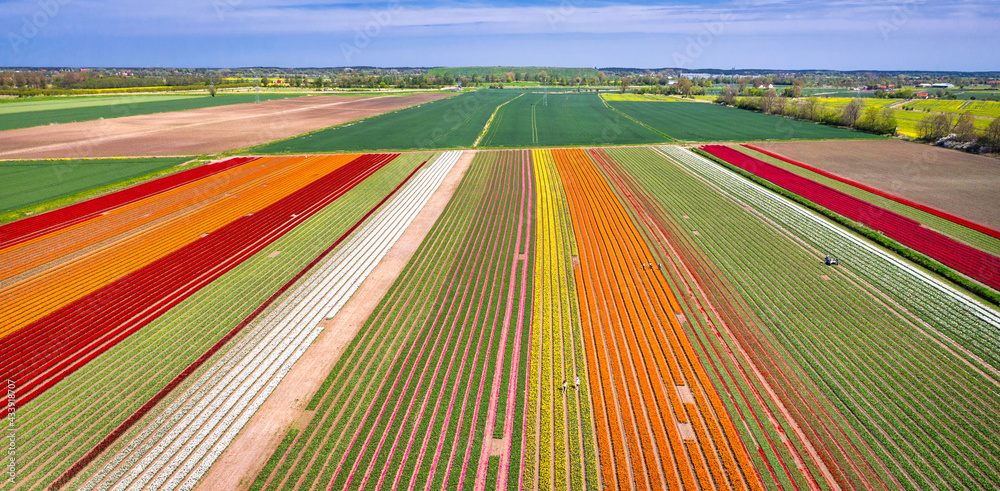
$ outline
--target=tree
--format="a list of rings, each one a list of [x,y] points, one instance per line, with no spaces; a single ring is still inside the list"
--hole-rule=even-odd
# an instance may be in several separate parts
[[[809,120],[815,120],[817,116],[820,105],[819,101],[814,97],[809,97],[805,102],[800,108],[799,113],[801,118]]]
[[[621,79],[620,89],[621,93],[625,93],[629,88],[629,80],[626,76]]]
[[[967,142],[974,141],[976,137],[976,134],[974,126],[975,119],[971,111],[967,111],[960,115],[954,126],[953,131],[957,136],[960,141]]]
[[[760,106],[761,112],[767,113],[769,114],[773,112],[775,104],[775,102],[778,97],[775,91],[772,89],[766,92],[762,97],[761,95]]]
[[[934,141],[947,135],[951,132],[952,124],[951,117],[945,114],[936,114],[925,118],[921,121],[918,127],[918,132],[920,139],[927,141]]]
[[[864,106],[860,98],[853,98],[843,109],[841,117],[841,123],[846,126],[853,127],[861,115],[861,112]]]
[[[683,77],[678,80],[676,85],[678,92],[683,95],[690,95],[693,86],[693,82],[689,78]]]
[[[990,148],[995,152],[1000,151],[1000,118],[996,118],[983,130],[978,139],[986,146]]]
[[[793,80],[792,87],[796,97],[800,97],[802,93],[802,89],[804,88],[805,84],[805,80],[802,78],[797,78]]]
[[[876,107],[868,107],[857,121],[855,127],[863,131],[878,134],[887,134],[894,133],[897,126],[897,122],[891,109],[885,108],[881,111]]]
[[[214,85],[210,85],[208,91],[212,98],[216,96],[216,88]]]
[[[727,104],[731,105],[735,104],[738,93],[737,89],[733,87],[727,87],[721,92],[720,97],[721,101]]]
[[[880,122],[881,126],[879,129],[881,134],[890,134],[895,135],[898,127],[898,123],[892,110],[884,107],[880,113]]]
[[[784,97],[776,97],[773,103],[772,110],[773,114],[783,115],[785,113],[788,101],[788,98]]]

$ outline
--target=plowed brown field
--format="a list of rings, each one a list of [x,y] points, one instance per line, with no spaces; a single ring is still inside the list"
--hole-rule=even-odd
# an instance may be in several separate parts
[[[760,143],[754,145],[761,148],[915,202],[941,210],[1000,231],[1000,164],[1000,160],[932,146],[893,140],[874,141],[841,141]]]
[[[325,96],[301,97],[250,104],[242,104],[173,112],[27,128],[0,132],[0,159],[22,159],[145,156],[184,156],[210,154],[262,144],[319,129],[446,97],[454,93],[420,93],[411,95],[356,98]]]

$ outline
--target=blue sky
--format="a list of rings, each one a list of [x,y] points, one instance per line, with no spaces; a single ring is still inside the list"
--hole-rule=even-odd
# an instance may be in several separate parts
[[[304,0],[0,0],[0,66],[163,66],[198,67],[281,66],[289,67],[366,65],[385,66],[537,65],[558,66],[618,66],[639,67],[999,71],[1000,62],[1000,0],[937,1],[923,0],[833,0],[747,0],[707,2],[583,1],[432,2],[409,0],[371,2]]]

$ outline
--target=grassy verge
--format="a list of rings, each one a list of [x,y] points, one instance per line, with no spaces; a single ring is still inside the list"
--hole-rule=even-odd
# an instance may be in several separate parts
[[[34,161],[0,162],[0,173],[7,174],[5,166],[14,166],[22,164],[44,166],[40,171],[20,176],[18,180],[25,181],[24,185],[33,187],[30,193],[19,190],[17,194],[8,195],[1,201],[7,203],[8,210],[0,212],[0,224],[11,222],[32,215],[41,213],[128,187],[133,185],[204,164],[207,162],[181,158],[130,159],[108,159],[57,161]],[[77,170],[91,162],[112,162],[121,163],[109,177],[103,168],[93,170],[101,171],[94,175],[86,175],[78,180],[72,171],[67,173],[58,167],[65,165]],[[44,179],[52,175],[61,175],[59,185],[36,184],[38,179]],[[138,176],[129,166],[136,163],[140,164]],[[36,181],[35,185],[28,181]]]

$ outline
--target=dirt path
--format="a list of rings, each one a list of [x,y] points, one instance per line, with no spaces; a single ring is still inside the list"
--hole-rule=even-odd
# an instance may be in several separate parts
[[[182,156],[212,154],[261,144],[366,117],[446,97],[452,93],[427,93],[395,97],[352,98],[325,96],[303,97],[263,102],[258,104],[244,104],[27,128],[0,132],[0,159],[68,158],[134,156]]]
[[[475,151],[464,153],[401,237],[337,315],[321,324],[326,328],[278,386],[274,392],[215,463],[196,488],[200,490],[231,489],[247,489],[267,460],[280,443],[287,429],[297,422],[301,423],[306,405],[358,331],[408,262],[443,211],[469,166]]]

